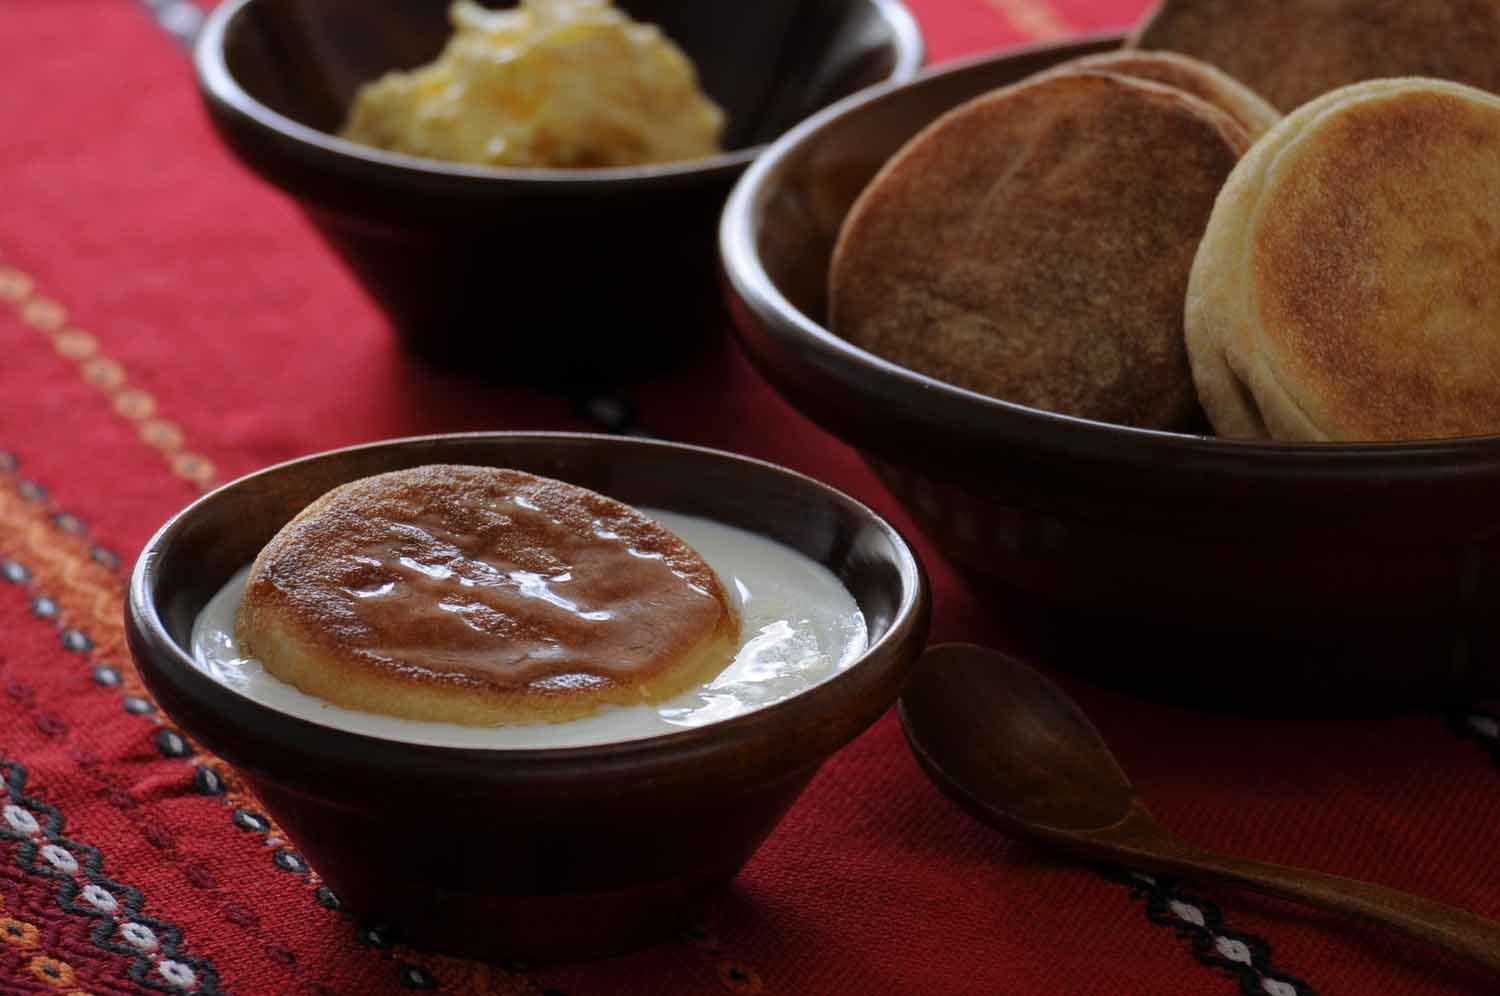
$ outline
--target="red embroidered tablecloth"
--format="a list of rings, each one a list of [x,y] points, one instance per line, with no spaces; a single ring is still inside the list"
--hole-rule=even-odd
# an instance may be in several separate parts
[[[342,444],[431,431],[636,425],[672,437],[750,453],[817,475],[874,504],[913,536],[911,524],[855,455],[791,411],[756,376],[729,340],[692,368],[585,409],[548,395],[487,387],[429,371],[398,354],[381,319],[287,201],[240,169],[214,138],[199,107],[184,46],[203,14],[188,0],[13,0],[0,14],[0,506],[0,994],[292,994],[435,992],[587,996],[591,994],[781,993],[1426,994],[1500,992],[1500,978],[1380,930],[1248,895],[1082,867],[979,827],[936,791],[914,766],[891,715],[834,758],[744,873],[724,909],[695,932],[626,958],[576,966],[477,965],[416,952],[347,915],[223,765],[178,734],[144,694],[121,642],[122,579],[149,532],[206,486],[285,458]],[[1152,703],[1073,684],[1156,812],[1185,835],[1208,845],[1383,882],[1500,917],[1500,865],[1493,846],[1500,809],[1496,714],[1474,705],[1379,719],[1236,718]],[[1127,24],[1145,0],[913,0],[934,61],[985,48]],[[923,544],[936,590],[935,638],[1005,642],[988,606]]]

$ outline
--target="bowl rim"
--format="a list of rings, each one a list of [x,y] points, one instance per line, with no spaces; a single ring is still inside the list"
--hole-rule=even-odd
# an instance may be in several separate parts
[[[376,149],[303,124],[261,103],[241,86],[228,67],[223,42],[231,24],[247,7],[262,0],[227,0],[210,11],[194,42],[193,61],[199,85],[205,96],[243,122],[324,153],[362,161],[367,167],[400,175],[448,177],[456,181],[497,181],[597,188],[609,184],[649,185],[680,178],[709,176],[740,171],[767,147],[768,142],[690,160],[634,166],[594,168],[498,167],[453,162]],[[877,86],[914,77],[925,60],[925,43],[917,21],[902,0],[862,0],[872,6],[890,29],[897,60],[889,76]]]
[[[238,724],[277,731],[271,740],[306,743],[313,738],[338,749],[329,753],[348,758],[394,752],[448,761],[466,767],[494,765],[499,758],[511,765],[578,766],[588,768],[671,761],[684,755],[732,750],[760,739],[784,717],[811,710],[852,682],[869,661],[891,657],[898,645],[914,637],[924,641],[931,597],[929,581],[916,551],[894,525],[861,500],[807,475],[758,458],[692,444],[605,434],[556,431],[495,431],[436,434],[394,438],[321,451],[269,465],[212,489],[172,515],[147,541],[130,574],[126,614],[132,657],[149,656],[166,681],[208,713],[220,714],[229,702],[251,719]],[[392,448],[416,450],[458,441],[581,442],[624,448],[671,450],[751,466],[758,473],[785,477],[853,513],[859,520],[876,528],[894,550],[900,585],[899,598],[887,629],[835,674],[779,702],[731,718],[671,733],[602,743],[557,747],[483,747],[446,745],[399,740],[328,725],[281,711],[209,677],[193,663],[191,652],[172,637],[154,602],[165,548],[226,493],[258,480],[349,453]],[[232,751],[217,751],[233,762]]]
[[[1105,31],[983,53],[928,68],[908,80],[883,83],[851,95],[815,113],[773,141],[739,178],[727,199],[718,232],[718,246],[728,290],[746,306],[767,336],[799,355],[799,359],[862,397],[909,410],[914,407],[976,436],[1017,441],[1077,453],[1096,449],[1101,438],[1108,435],[1114,447],[1111,457],[1131,464],[1169,451],[1196,458],[1283,466],[1295,460],[1308,472],[1344,473],[1361,466],[1391,469],[1393,461],[1408,469],[1435,460],[1460,465],[1492,463],[1500,446],[1500,434],[1386,442],[1303,442],[1239,439],[1120,425],[1026,406],[956,386],[896,364],[841,338],[793,305],[770,278],[757,250],[756,236],[768,197],[768,184],[797,152],[821,133],[899,91],[994,64],[1052,54],[1062,58],[1122,42],[1124,32]],[[757,350],[740,335],[753,359]]]

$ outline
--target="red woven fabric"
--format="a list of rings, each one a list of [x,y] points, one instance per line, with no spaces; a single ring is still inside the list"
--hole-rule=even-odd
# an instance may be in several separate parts
[[[0,402],[0,986],[0,993],[398,993],[419,986],[452,993],[675,994],[1225,993],[1438,994],[1500,992],[1500,982],[1463,963],[1376,929],[1243,894],[1110,878],[975,825],[920,775],[890,716],[833,759],[744,873],[725,909],[700,932],[612,962],[539,968],[466,964],[390,945],[327,905],[313,872],[264,824],[227,769],[179,739],[143,697],[119,638],[123,574],[152,530],[207,483],[329,446],[435,430],[593,427],[553,396],[484,387],[426,370],[395,352],[382,320],[288,202],[241,170],[209,132],[181,45],[152,18],[192,20],[181,4],[104,0],[34,0],[10,5],[0,40]],[[1500,869],[1491,845],[1500,810],[1493,721],[1476,714],[1467,733],[1426,712],[1389,720],[1299,721],[1211,716],[1087,688],[1072,684],[1163,821],[1206,845],[1379,881],[1500,917]],[[915,529],[856,456],[782,404],[725,339],[695,367],[631,391],[640,422],[665,435],[765,457],[821,477],[877,506],[912,536]],[[1035,38],[1123,25],[1137,16],[1145,0],[913,0],[935,60]],[[1005,643],[995,612],[916,537],[936,588],[935,638]]]

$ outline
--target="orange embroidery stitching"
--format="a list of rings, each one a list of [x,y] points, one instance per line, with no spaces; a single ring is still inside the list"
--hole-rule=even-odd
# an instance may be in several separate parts
[[[90,557],[82,538],[54,527],[44,506],[24,500],[10,484],[8,472],[0,474],[0,516],[0,552],[15,557],[30,567],[40,586],[60,602],[66,617],[86,627],[100,656],[127,659],[122,623],[123,597],[118,577]],[[122,678],[130,683],[126,689],[133,694],[146,694],[132,668],[122,668]]]
[[[76,973],[70,965],[40,950],[26,961],[26,968],[40,981],[60,988],[75,985]],[[40,948],[41,931],[33,924],[10,917],[0,917],[0,942],[23,950]],[[86,991],[71,988],[61,996],[91,996]],[[4,899],[0,897],[0,911],[4,910]]]
[[[39,980],[57,987],[70,986],[77,980],[71,966],[56,959],[43,955],[38,955],[30,959],[27,966],[30,972]]]
[[[217,484],[217,469],[207,457],[184,448],[185,437],[179,426],[154,416],[158,405],[148,391],[128,385],[128,374],[117,361],[100,353],[97,339],[91,334],[68,323],[67,311],[60,302],[36,293],[35,282],[30,275],[14,267],[0,263],[0,300],[10,304],[21,321],[48,338],[57,354],[76,362],[80,378],[106,395],[117,415],[134,425],[139,436],[148,445],[158,450],[175,475],[205,490]]]
[[[39,942],[39,931],[33,924],[6,917],[0,919],[0,941],[15,947],[24,948],[36,947]]]
[[[1032,40],[1043,41],[1071,34],[1075,31],[1047,0],[984,0],[985,4],[1003,16],[1012,27]]]

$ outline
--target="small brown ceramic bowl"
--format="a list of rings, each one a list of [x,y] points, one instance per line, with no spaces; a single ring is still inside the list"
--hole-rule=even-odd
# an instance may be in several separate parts
[[[1328,676],[1331,694],[1358,693],[1378,657],[1397,682],[1494,677],[1500,602],[1500,437],[1385,444],[1279,444],[1140,430],[1068,417],[983,396],[899,367],[834,336],[823,324],[829,256],[847,208],[884,160],[925,124],[956,104],[1069,58],[1113,47],[1118,38],[1097,38],[991,56],[926,73],[913,82],[858,95],[815,116],[779,140],[747,171],[725,207],[720,245],[740,338],[762,373],[800,409],[859,449],[947,557],[972,577],[1001,583],[1003,591],[1040,596],[1040,606],[1083,611],[1070,633],[1102,635],[1100,664],[1117,672],[1150,672],[1177,649],[1174,681],[1221,676],[1235,699],[1262,693],[1265,678],[1284,665],[1288,677]],[[1141,642],[1120,639],[1126,626]]]
[[[228,0],[210,15],[196,43],[196,72],[212,120],[231,150],[255,172],[293,197],[383,310],[406,347],[436,362],[500,380],[565,383],[609,380],[650,371],[689,352],[720,325],[713,232],[725,195],[764,143],[813,111],[870,84],[913,75],[924,51],[917,24],[898,0],[782,0],[737,4],[620,0],[632,17],[659,25],[695,61],[703,86],[727,112],[726,153],[683,163],[591,170],[504,169],[451,163],[376,150],[335,137],[358,86],[392,69],[416,66],[434,58],[451,32],[443,0]]]
[[[930,610],[927,583],[917,559],[898,533],[869,508],[810,478],[752,459],[679,444],[593,435],[496,433],[415,438],[334,451],[272,467],[218,489],[175,515],[150,541],[133,571],[127,621],[130,645],[143,678],[163,709],[188,735],[230,762],[345,907],[364,919],[389,924],[401,939],[432,949],[481,957],[570,960],[609,954],[671,934],[722,892],[827,757],[870,725],[895,701],[907,671],[924,644]],[[827,681],[760,711],[683,732],[601,746],[540,749],[471,749],[414,744],[348,732],[276,711],[219,683],[194,666],[187,648],[193,621],[210,597],[305,505],[334,486],[372,474],[435,462],[506,466],[563,479],[630,503],[709,518],[775,539],[830,568],[854,596],[868,623],[869,650]]]

